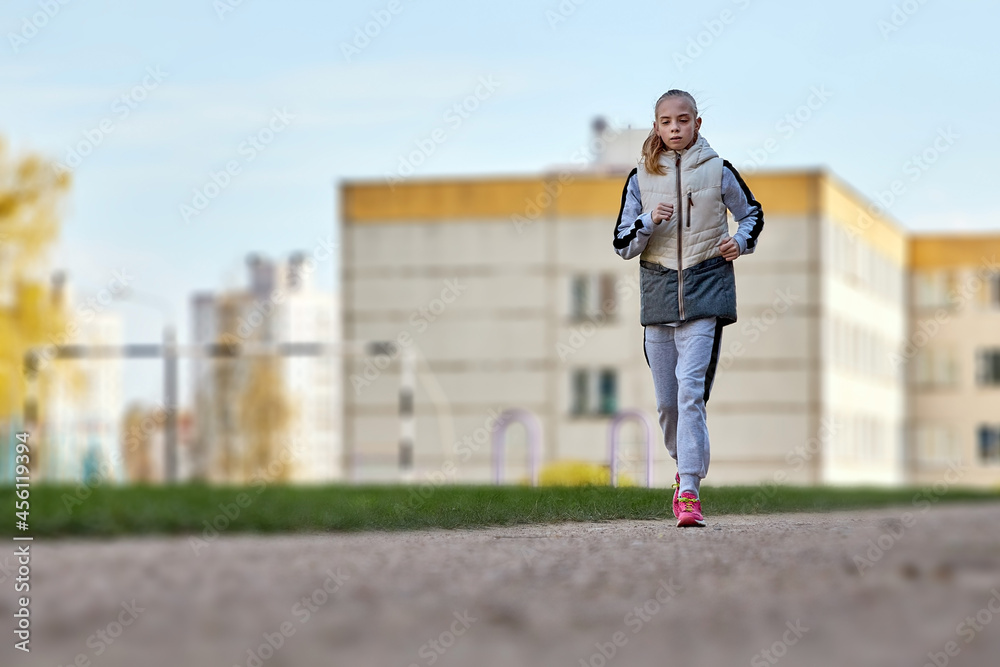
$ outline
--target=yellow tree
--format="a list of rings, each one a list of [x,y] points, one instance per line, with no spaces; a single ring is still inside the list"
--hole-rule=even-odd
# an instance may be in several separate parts
[[[248,360],[248,376],[239,400],[242,431],[246,448],[243,473],[246,480],[258,473],[270,482],[288,482],[291,465],[276,465],[269,471],[271,464],[279,461],[279,444],[283,441],[291,422],[293,411],[284,390],[284,379],[281,372],[283,360],[278,356],[253,357]]]
[[[294,415],[282,371],[284,360],[277,356],[240,356],[215,358],[211,367],[211,387],[200,388],[196,399],[202,417],[195,447],[199,456],[212,462],[212,478],[229,483],[246,482],[258,474],[269,481],[288,481],[291,465],[273,465],[280,458],[282,444],[287,443]],[[216,344],[233,346],[235,352],[241,345],[259,343],[268,339],[263,328],[256,328],[242,336],[232,334],[241,330],[241,318],[245,317],[250,298],[246,293],[232,293],[219,296],[215,304],[218,329],[223,332],[217,337]]]
[[[130,483],[149,483],[154,481],[154,469],[151,453],[153,431],[143,428],[143,422],[148,420],[156,423],[153,412],[146,409],[139,403],[132,403],[126,410],[122,422],[122,449],[124,455],[127,478]]]
[[[25,353],[31,348],[56,343],[67,328],[66,305],[59,294],[54,294],[49,285],[46,253],[58,235],[63,204],[71,183],[70,175],[42,157],[32,154],[15,158],[10,155],[6,143],[0,137],[0,419],[8,419],[21,413],[26,389],[22,365]],[[39,394],[45,396],[48,373],[41,373]],[[40,412],[44,404],[39,400]]]

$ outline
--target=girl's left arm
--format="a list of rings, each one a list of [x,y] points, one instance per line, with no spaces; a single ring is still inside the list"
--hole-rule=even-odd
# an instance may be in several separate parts
[[[722,195],[723,203],[733,215],[738,225],[737,231],[733,234],[733,238],[739,247],[740,254],[752,253],[756,248],[757,240],[764,223],[762,207],[731,163],[724,161],[722,181]]]

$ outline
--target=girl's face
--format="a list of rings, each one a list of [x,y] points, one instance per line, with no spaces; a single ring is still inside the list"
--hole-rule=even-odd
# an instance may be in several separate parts
[[[665,145],[669,149],[677,151],[686,149],[693,145],[702,122],[701,117],[696,117],[689,101],[683,97],[678,96],[665,98],[657,105],[654,129]]]

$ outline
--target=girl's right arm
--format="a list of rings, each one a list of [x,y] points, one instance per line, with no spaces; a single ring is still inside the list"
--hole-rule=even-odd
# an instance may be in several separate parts
[[[630,259],[642,253],[654,228],[654,224],[650,213],[641,214],[642,209],[636,169],[631,170],[623,191],[621,207],[616,225],[613,245],[616,252],[624,259]]]

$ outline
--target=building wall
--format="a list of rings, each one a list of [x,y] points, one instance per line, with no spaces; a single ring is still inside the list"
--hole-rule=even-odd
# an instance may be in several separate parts
[[[905,480],[905,389],[900,366],[892,363],[893,353],[902,346],[906,332],[907,311],[905,297],[907,254],[906,235],[894,222],[870,212],[865,201],[833,178],[828,178],[821,192],[824,202],[822,252],[823,293],[821,299],[824,320],[821,356],[824,369],[824,410],[831,434],[824,452],[824,481],[843,484],[898,484]]]
[[[815,326],[817,314],[814,290],[815,252],[811,240],[816,228],[811,205],[799,207],[779,204],[786,199],[800,200],[809,184],[793,180],[784,194],[772,186],[773,193],[762,192],[751,178],[747,183],[765,209],[765,228],[754,253],[735,260],[739,322],[724,329],[719,368],[708,407],[712,452],[712,480],[716,483],[742,483],[778,481],[805,483],[813,480],[812,466],[788,462],[795,447],[806,443],[817,415]]]
[[[302,450],[295,462],[294,480],[304,482],[318,482],[342,478],[342,457],[338,407],[341,401],[340,360],[338,356],[316,357],[302,357],[284,358],[284,377],[293,411],[290,430],[293,440]],[[290,293],[283,304],[277,340],[286,342],[317,342],[332,343],[337,342],[339,307],[330,294],[311,291]]]
[[[505,408],[522,407],[537,415],[543,427],[545,461],[580,459],[606,463],[609,416],[598,407],[579,414],[581,386],[589,387],[592,406],[607,373],[614,371],[615,410],[638,408],[654,423],[657,484],[669,484],[673,473],[656,420],[652,381],[642,350],[642,328],[638,323],[638,263],[621,261],[610,245],[625,175],[566,173],[536,178],[414,181],[389,187],[381,183],[349,183],[342,188],[344,335],[349,342],[396,341],[396,352],[380,357],[362,353],[345,360],[345,461],[355,478],[398,479],[400,354],[407,349],[417,356],[416,463],[418,477],[454,465],[458,480],[489,480],[490,419]],[[713,483],[900,483],[914,475],[911,414],[924,414],[905,384],[906,363],[892,363],[912,332],[907,290],[911,238],[892,221],[872,213],[866,201],[825,171],[754,173],[746,181],[765,209],[766,225],[756,252],[736,262],[739,321],[724,330],[719,370],[709,403]],[[525,474],[523,433],[512,428],[506,463],[510,478]],[[642,477],[639,430],[629,425],[624,434],[628,473]],[[978,412],[960,420],[969,439],[969,423],[987,418]],[[445,304],[447,285],[459,285],[458,295]],[[974,323],[987,339],[991,320]],[[993,394],[979,391],[985,403]],[[972,439],[960,445],[971,452]]]
[[[339,305],[332,295],[314,290],[306,273],[284,263],[275,263],[252,256],[249,261],[250,281],[248,289],[221,294],[197,294],[192,299],[194,344],[229,343],[262,344],[300,342],[339,343]],[[272,455],[283,461],[272,478],[301,482],[318,482],[341,478],[342,471],[340,412],[342,379],[340,359],[335,355],[326,357],[288,356],[277,359],[283,398],[291,408],[288,423],[271,446]],[[191,475],[219,482],[245,482],[250,443],[240,412],[240,399],[248,388],[252,367],[258,360],[246,356],[233,359],[196,359],[193,368],[197,426],[191,449]]]
[[[611,177],[508,181],[488,185],[440,182],[395,188],[392,196],[366,185],[346,189],[343,270],[346,339],[359,341],[392,340],[409,333],[423,365],[416,397],[418,470],[433,471],[451,457],[463,479],[489,480],[489,443],[484,440],[489,416],[509,407],[524,407],[538,416],[543,426],[546,460],[581,459],[606,463],[608,415],[572,413],[574,373],[615,371],[618,409],[642,409],[654,425],[657,483],[668,484],[673,473],[656,420],[652,380],[642,349],[642,328],[638,322],[638,261],[625,262],[613,252],[610,241],[625,174]],[[810,180],[762,178],[761,185],[779,205],[767,217],[768,230],[757,253],[737,263],[740,321],[724,332],[724,353],[709,409],[714,481],[768,480],[785,461],[790,442],[805,442],[810,431],[810,387],[815,386],[814,336],[816,309],[810,301],[812,254],[809,228],[814,218],[802,214]],[[345,442],[359,457],[357,468],[375,476],[392,477],[397,472],[399,360],[394,358],[372,383],[354,382],[369,361],[361,357],[349,361],[345,376]],[[573,281],[590,277],[594,286],[607,281],[616,298],[610,310],[597,303],[588,313],[574,312]],[[643,477],[639,430],[631,425],[622,433],[629,473]],[[438,315],[422,312],[442,294],[448,280],[459,280],[463,292]],[[512,475],[524,473],[521,432],[513,429],[507,466]],[[789,470],[790,478],[808,482],[808,471]],[[409,209],[415,219],[399,219]]]
[[[489,475],[489,445],[471,440],[459,458],[455,443],[476,436],[491,414],[516,405],[538,413],[547,433],[551,427],[550,394],[546,391],[551,363],[546,342],[551,294],[540,225],[518,231],[508,218],[476,220],[459,220],[428,224],[389,221],[375,225],[347,226],[343,232],[344,333],[348,341],[394,341],[399,352],[379,357],[362,353],[345,359],[345,440],[353,446],[347,454],[350,468],[380,479],[396,477],[400,429],[397,416],[401,357],[404,350],[416,355],[418,375],[415,397],[416,432],[415,465],[421,469],[440,469],[448,456],[461,466],[461,477],[485,480]]]
[[[918,236],[911,240],[913,263],[910,297],[912,312],[908,344],[903,354],[912,403],[910,430],[913,445],[912,474],[915,483],[930,484],[955,478],[948,471],[957,461],[962,483],[990,486],[1000,485],[1000,459],[983,459],[979,431],[984,425],[1000,433],[1000,383],[985,384],[978,375],[977,358],[982,350],[1000,350],[1000,238],[993,236]]]
[[[643,351],[643,330],[639,323],[638,259],[623,261],[613,250],[611,242],[615,216],[582,216],[578,214],[543,222],[552,227],[554,279],[553,309],[554,331],[547,344],[547,352],[554,361],[550,381],[554,395],[552,410],[554,426],[548,460],[584,460],[605,464],[609,461],[608,415],[601,412],[609,407],[601,399],[601,373],[613,373],[617,390],[614,408],[621,410],[640,410],[652,422],[655,444],[654,477],[661,485],[673,476],[657,424],[653,386]],[[622,430],[621,472],[637,480],[645,477],[645,454],[640,428],[630,423]],[[587,378],[587,406],[576,406],[578,399],[574,394],[574,378],[578,373]],[[586,286],[584,299],[574,296],[581,282]],[[574,407],[586,407],[583,412],[574,411]]]
[[[120,449],[119,412],[122,400],[122,361],[116,358],[53,360],[45,371],[51,383],[43,422],[40,426],[43,444],[41,477],[50,482],[77,483],[87,478],[110,483],[124,481],[124,462]],[[98,313],[88,322],[78,322],[77,336],[68,343],[79,345],[122,345],[122,329],[119,317],[109,313]]]

